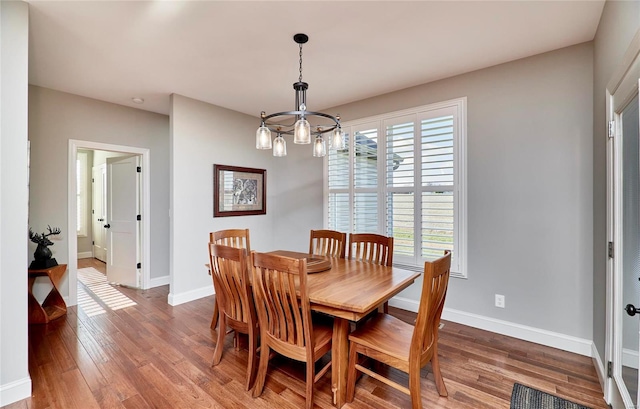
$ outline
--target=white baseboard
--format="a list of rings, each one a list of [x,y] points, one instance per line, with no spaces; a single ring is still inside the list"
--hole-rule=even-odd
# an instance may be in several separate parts
[[[166,275],[161,277],[151,278],[149,284],[149,288],[153,288],[170,284],[170,275]]]
[[[80,252],[77,254],[77,258],[80,259],[89,258],[93,258],[93,252],[89,251],[90,252]]]
[[[205,287],[177,294],[169,293],[168,298],[168,303],[173,306],[179,305],[188,302],[209,296],[214,295],[213,284]]]
[[[623,348],[622,355],[622,365],[628,367],[636,369],[638,369],[639,359],[639,355],[638,351],[633,350],[625,348]]]
[[[26,398],[31,397],[32,387],[32,382],[30,377],[25,377],[25,378],[12,382],[6,384],[0,385],[0,407],[2,407]]]
[[[605,379],[607,378],[606,374],[606,370],[604,364],[600,358],[600,356],[594,343],[592,341],[592,360],[597,373],[599,379],[600,385],[603,391],[605,390]]]
[[[572,336],[501,320],[447,308],[445,308],[442,315],[442,319],[516,338],[591,357],[592,355],[592,341]],[[389,301],[389,305],[415,312],[417,312],[419,304],[418,301],[396,296]]]

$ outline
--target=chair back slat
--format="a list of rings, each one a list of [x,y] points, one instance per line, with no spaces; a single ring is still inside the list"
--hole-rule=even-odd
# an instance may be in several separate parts
[[[210,265],[213,266],[212,270],[212,274],[214,286],[219,303],[219,307],[223,313],[233,320],[248,323],[256,321],[255,310],[253,305],[253,301],[250,297],[251,292],[249,284],[249,278],[247,270],[247,253],[246,249],[210,243]]]
[[[410,354],[415,354],[415,356],[410,355],[410,359],[417,359],[421,360],[430,359],[429,355],[433,349],[434,344],[437,343],[439,325],[445,301],[450,273],[451,257],[451,252],[447,250],[445,255],[434,261],[425,263],[424,278],[419,308],[411,346]]]
[[[349,250],[349,258],[382,265],[391,266],[393,262],[393,237],[389,237],[377,234],[359,233],[358,234],[350,233]]]
[[[226,230],[222,230],[210,233],[210,242],[236,248],[243,248],[247,250],[247,254],[251,253],[249,229],[228,229]]]
[[[346,233],[344,233],[332,230],[311,230],[310,235],[310,242],[309,253],[312,254],[344,258],[346,249]]]
[[[310,335],[311,331],[311,318],[309,301],[306,292],[306,259],[295,259],[276,255],[252,252],[253,276],[253,292],[259,319],[263,330],[270,336],[294,347],[303,348],[312,347]]]

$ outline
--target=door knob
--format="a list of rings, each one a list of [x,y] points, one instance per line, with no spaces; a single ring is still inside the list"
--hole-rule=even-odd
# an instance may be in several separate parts
[[[640,309],[638,309],[632,304],[627,304],[625,308],[625,310],[629,316],[633,316],[640,312]]]
[[[105,226],[104,224],[104,228],[110,228],[111,227],[110,224],[106,224]]]

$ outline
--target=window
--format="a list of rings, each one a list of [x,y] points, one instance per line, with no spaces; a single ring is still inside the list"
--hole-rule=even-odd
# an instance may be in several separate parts
[[[77,207],[77,236],[87,236],[88,212],[88,152],[82,151],[77,151],[76,168],[76,185],[77,189],[76,193]]]
[[[377,116],[343,124],[346,140],[346,149],[339,151],[330,150],[326,158],[325,190],[326,194],[325,228],[348,232],[372,232],[394,237],[394,264],[421,272],[425,261],[437,258],[447,249],[452,251],[452,276],[466,277],[466,189],[465,185],[466,97],[455,100]]]

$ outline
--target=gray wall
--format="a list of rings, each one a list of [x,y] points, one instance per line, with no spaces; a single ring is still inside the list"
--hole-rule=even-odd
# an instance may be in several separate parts
[[[606,86],[617,68],[622,62],[622,58],[636,32],[640,27],[640,1],[606,1],[594,42],[593,130],[593,223],[593,334],[593,339],[602,363],[605,359],[606,303],[606,247],[607,243],[606,224]]]
[[[274,204],[271,208],[274,212],[274,217],[276,221],[273,226],[276,242],[272,244],[273,249],[289,249],[295,251],[307,252],[309,248],[309,229],[323,229],[323,214],[322,210],[324,177],[323,172],[323,158],[312,157],[312,145],[294,145],[290,136],[287,140],[287,156],[282,158],[274,158],[268,150],[268,155],[272,160],[273,187],[275,193]]]
[[[31,391],[31,381],[28,370],[27,286],[27,218],[28,196],[27,128],[28,101],[27,97],[28,77],[28,5],[22,2],[0,1],[0,274],[0,299],[2,304],[0,308],[0,407],[29,396]]]
[[[31,142],[30,205],[29,211],[30,224],[37,232],[49,225],[65,229],[67,225],[67,187],[68,145],[69,139],[112,144],[150,149],[151,169],[151,210],[151,264],[150,268],[151,278],[167,276],[169,271],[169,117],[35,86],[29,86],[29,138]],[[75,235],[63,230],[60,239],[51,248],[58,263],[68,263],[68,238],[75,239]],[[68,295],[68,284],[65,279],[62,288],[63,296]],[[36,245],[31,245],[29,250],[32,254]]]
[[[207,244],[210,232],[230,228],[249,228],[251,232],[251,250],[265,251],[274,249],[274,215],[276,190],[274,186],[277,179],[269,165],[273,158],[270,151],[255,150],[255,132],[258,125],[257,118],[178,95],[172,95],[171,111],[171,282],[169,299],[172,304],[178,304],[213,292],[211,280],[204,265],[208,260]],[[267,215],[213,218],[213,164],[218,164],[267,169]]]
[[[332,108],[327,112],[339,112],[345,121],[464,96],[468,99],[468,279],[452,279],[446,302],[448,308],[586,339],[592,336],[592,85],[592,42],[571,47],[342,106]],[[401,295],[415,300],[419,298],[420,281]],[[506,309],[494,308],[495,293],[506,295]]]

